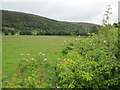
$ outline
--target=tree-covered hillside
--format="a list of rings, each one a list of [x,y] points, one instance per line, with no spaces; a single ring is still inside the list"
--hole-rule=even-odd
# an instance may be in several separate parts
[[[17,12],[2,10],[2,27],[3,31],[6,35],[10,34],[15,35],[13,34],[28,35],[87,35],[88,32],[96,32],[97,30],[96,26],[98,25],[94,24],[86,23],[68,22],[65,22],[54,20],[48,18],[26,13]]]

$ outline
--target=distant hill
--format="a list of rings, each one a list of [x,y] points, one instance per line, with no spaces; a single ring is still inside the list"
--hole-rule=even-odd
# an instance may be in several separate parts
[[[67,22],[59,21],[55,20],[40,16],[26,13],[18,12],[11,11],[1,10],[2,14],[2,27],[3,31],[6,35],[11,34],[13,35],[17,33],[21,35],[30,35],[34,34],[41,35],[87,35],[87,32],[96,32],[97,30],[96,26],[97,26],[96,24],[86,23],[71,22]],[[9,29],[6,29],[7,28]],[[13,29],[10,29],[11,28]]]

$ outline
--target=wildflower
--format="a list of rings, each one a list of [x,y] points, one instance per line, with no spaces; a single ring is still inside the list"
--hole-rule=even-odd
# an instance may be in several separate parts
[[[88,38],[85,39],[88,40]]]
[[[77,37],[75,40],[79,40]]]
[[[30,54],[27,54],[28,57]]]
[[[59,60],[60,60],[60,58],[56,58]]]
[[[31,58],[31,60],[34,60],[34,58]]]
[[[77,37],[82,37],[80,35]]]
[[[106,41],[102,41],[105,43],[106,43]]]
[[[17,60],[20,61],[20,59]]]
[[[86,33],[89,35],[90,35],[90,33]]]
[[[40,55],[43,53],[39,52]]]
[[[57,88],[60,88],[58,85]]]
[[[91,43],[90,45],[92,46],[94,44]]]
[[[23,54],[19,54],[22,56],[23,56]]]
[[[28,59],[25,60],[28,61]]]
[[[48,60],[46,59],[42,60],[44,61]]]
[[[25,58],[22,59],[25,60]]]
[[[64,43],[66,42],[65,40]]]
[[[45,56],[45,54],[41,54],[44,56]]]

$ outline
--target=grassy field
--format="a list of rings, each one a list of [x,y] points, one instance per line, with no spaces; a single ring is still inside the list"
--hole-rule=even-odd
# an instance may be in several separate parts
[[[18,59],[21,59],[21,55],[19,54],[30,54],[31,57],[36,57],[34,56],[40,52],[42,52],[46,54],[48,58],[54,61],[56,58],[60,57],[60,51],[62,47],[62,46],[64,43],[64,41],[72,40],[76,37],[68,36],[3,36],[2,39],[2,64],[3,76],[11,77],[12,75],[13,74],[17,72]]]

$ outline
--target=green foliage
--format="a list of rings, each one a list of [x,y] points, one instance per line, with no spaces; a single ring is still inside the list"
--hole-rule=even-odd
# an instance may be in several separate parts
[[[15,30],[11,29],[4,29],[3,27],[2,31],[4,34],[5,35],[14,35],[20,32],[17,31],[19,30],[13,29]]]
[[[98,32],[98,34],[90,33],[86,33],[90,36],[84,37],[79,36],[73,41],[64,41],[65,46],[62,51],[63,57],[63,59],[58,58],[55,62],[51,62],[46,56],[46,55],[40,52],[39,55],[35,56],[34,58],[29,55],[30,54],[25,55],[21,54],[21,59],[19,59],[18,72],[13,78],[9,80],[5,79],[3,79],[3,87],[6,88],[49,88],[53,87],[53,88],[57,87],[64,88],[120,88],[120,80],[119,82],[120,76],[120,65],[118,51],[118,30],[119,29],[108,26],[102,28]]]
[[[30,14],[27,14],[18,12],[8,11],[2,10],[2,26],[4,27],[8,27],[15,28],[20,34],[21,35],[36,35],[32,33],[35,29],[36,30],[36,34],[39,35],[86,35],[86,31],[84,30],[87,30],[89,32],[96,32],[98,29],[94,27],[98,25],[87,23],[81,23],[67,22],[63,22],[50,19],[43,17]]]
[[[50,62],[51,61],[47,59],[45,54],[40,52],[35,58],[31,57],[28,53],[27,55],[21,54],[22,58],[23,59],[19,59],[18,72],[19,73],[15,74],[13,78],[8,81],[3,79],[3,87],[5,88],[9,88],[7,87],[12,88],[52,88],[54,86],[55,88],[55,85],[53,85],[55,80],[53,80],[53,78],[56,79],[58,79],[54,76],[56,75],[51,73],[54,73],[54,64]]]
[[[50,88],[55,86],[58,81],[57,82],[57,77],[54,70],[55,70],[54,66],[57,59],[58,58],[61,56],[60,52],[62,47],[60,46],[62,45],[64,40],[68,41],[69,40],[74,40],[75,37],[69,36],[7,36],[3,35],[2,38],[3,45],[2,50],[3,55],[2,56],[2,66],[3,74],[2,72],[3,79],[2,77],[3,83],[3,87],[10,88],[10,87],[12,88],[13,86],[17,88],[17,85],[20,85],[22,89],[26,84],[23,82],[25,81],[20,79],[25,79],[28,76],[30,76],[30,72],[29,71],[33,69],[31,68],[33,67],[29,66],[25,69],[24,68],[25,73],[29,73],[26,75],[26,77],[22,77],[22,76],[17,78],[16,74],[20,74],[18,67],[21,62],[23,68],[25,64],[26,66],[26,63],[35,62],[33,61],[28,61],[30,62],[24,61],[17,61],[22,59],[24,59],[22,58],[29,59],[33,58],[41,62],[46,57],[48,62],[44,62],[44,64],[39,66],[38,68],[40,68],[40,71],[43,71],[47,69],[48,71],[44,73],[44,76],[48,78],[49,78],[47,83],[45,83],[41,86],[39,87],[45,87],[49,86]],[[45,56],[39,57],[38,54],[40,51],[46,54]],[[8,83],[11,83],[15,85],[8,85]],[[12,78],[16,79],[13,82]],[[47,64],[50,66],[43,66]],[[22,54],[20,53],[24,53],[23,57]],[[27,55],[28,53],[30,54],[29,56]],[[23,81],[21,82],[19,84],[19,81]],[[5,82],[6,80],[7,82],[7,83]],[[49,72],[51,73],[46,73]],[[37,68],[36,70],[38,70]],[[31,73],[33,73],[32,71]],[[51,82],[51,86],[50,84]],[[39,72],[38,73],[39,75]],[[43,80],[44,82],[44,79]]]
[[[120,65],[117,54],[118,54],[118,46],[117,48],[118,40],[118,29],[110,27],[111,26],[107,26],[102,28],[101,29],[98,33],[98,35],[91,34],[94,36],[89,36],[88,38],[84,38],[84,39],[80,37],[76,38],[76,40],[72,42],[69,42],[65,44],[65,47],[62,52],[65,57],[66,57],[64,62],[60,62],[56,67],[58,68],[58,75],[60,79],[59,86],[62,88],[120,88],[120,80],[119,82],[120,76]]]

